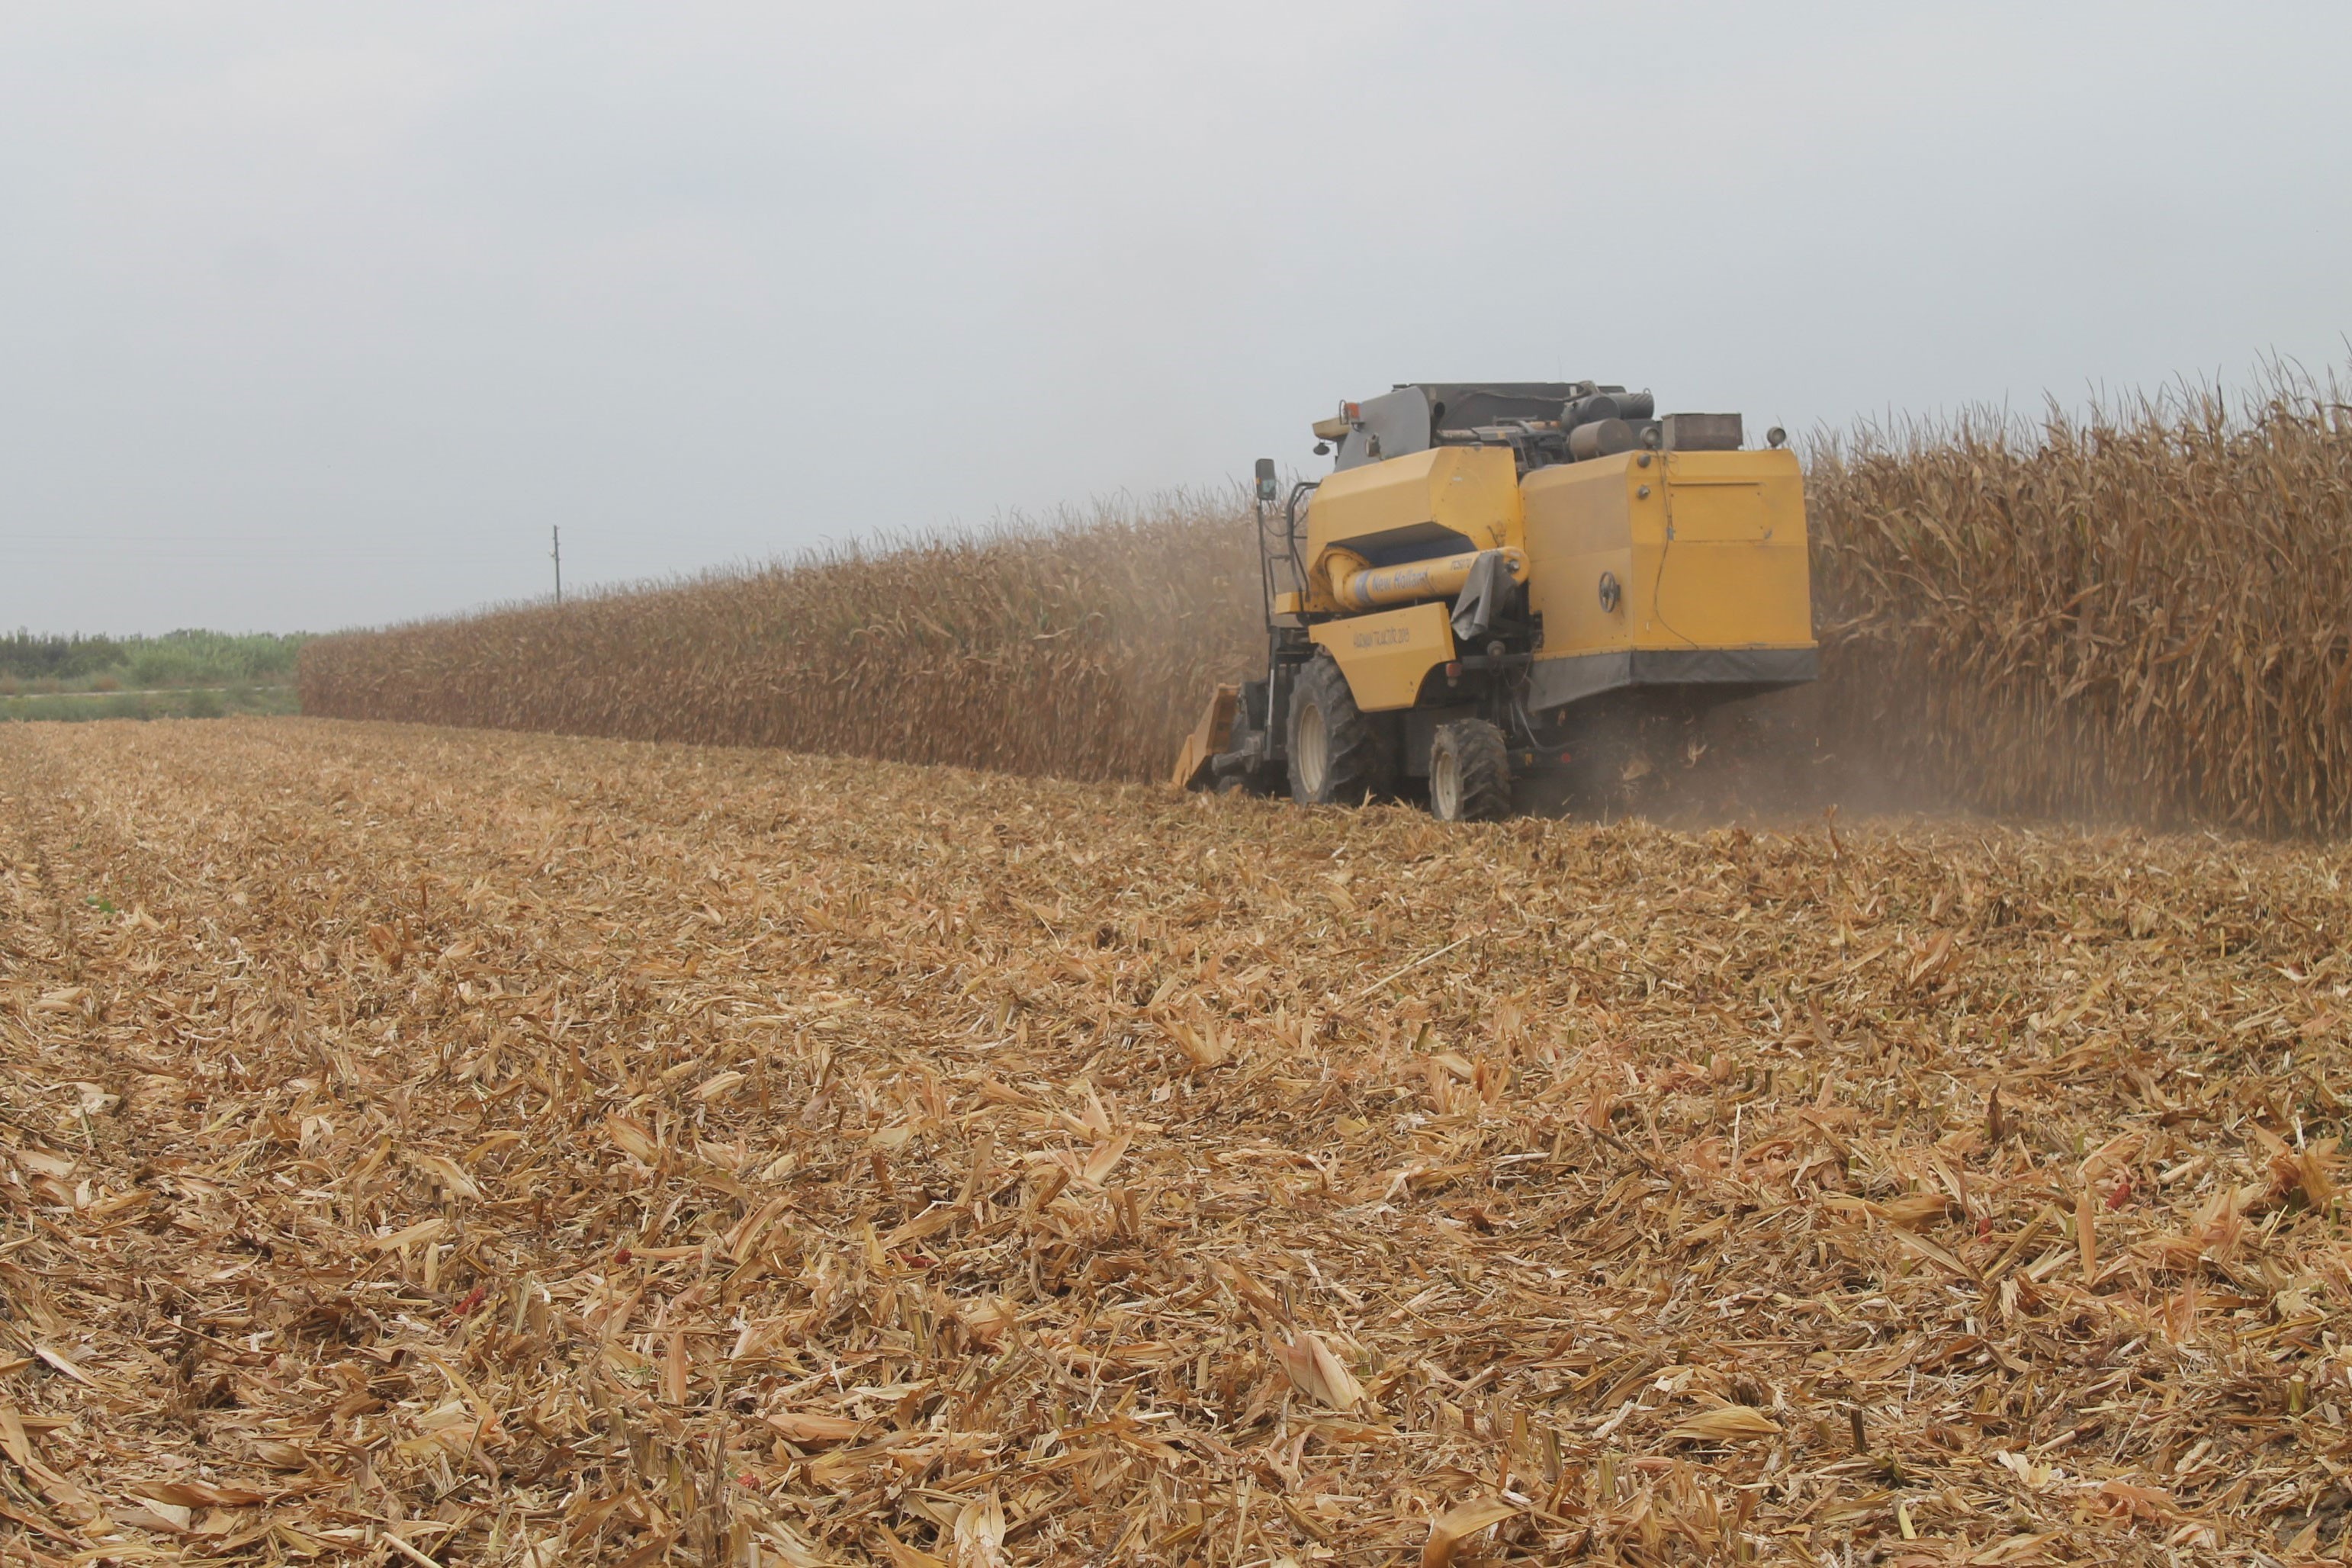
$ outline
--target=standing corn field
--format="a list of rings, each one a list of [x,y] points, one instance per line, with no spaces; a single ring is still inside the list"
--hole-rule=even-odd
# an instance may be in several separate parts
[[[2077,418],[2053,414],[2038,431],[1975,419],[1827,444],[1813,455],[1809,476],[1830,658],[1823,721],[1832,745],[1922,794],[1983,810],[2231,826],[2269,833],[2343,833],[2352,819],[2352,426],[2335,391],[2282,377],[2238,419],[2216,392],[2189,393]]]
[[[739,743],[1087,778],[1144,778],[1160,772],[1201,687],[1241,657],[1256,628],[1255,586],[1231,507],[1180,496],[1142,510],[1111,510],[972,538],[938,535],[879,552],[852,548],[739,574],[332,639],[301,668],[305,712],[710,743]]]
[[[2013,814],[2229,826],[2273,835],[2343,833],[2352,820],[2352,426],[2334,389],[2282,374],[2235,413],[2220,393],[2191,392],[2029,426],[1978,416],[1819,442],[1807,474],[1825,679],[1797,708],[1827,758],[1820,790]],[[1256,594],[1240,503],[1194,496],[971,538],[936,536],[885,552],[847,550],[747,573],[314,641],[302,653],[302,703],[309,713],[787,748],[1105,780],[1160,777],[1194,717],[1199,690],[1241,669],[1258,634]]]

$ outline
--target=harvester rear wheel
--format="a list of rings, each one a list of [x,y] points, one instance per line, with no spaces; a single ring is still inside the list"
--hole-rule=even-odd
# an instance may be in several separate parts
[[[1480,720],[1462,720],[1439,726],[1433,740],[1428,803],[1433,815],[1445,821],[1499,820],[1511,813],[1512,798],[1509,761],[1505,735],[1495,724]]]
[[[1395,762],[1387,725],[1360,712],[1337,663],[1326,653],[1318,653],[1299,673],[1289,703],[1288,773],[1293,797],[1302,805],[1358,804],[1391,784]]]

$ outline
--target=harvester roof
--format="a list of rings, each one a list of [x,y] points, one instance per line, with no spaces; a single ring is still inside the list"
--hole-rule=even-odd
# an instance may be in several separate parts
[[[1318,434],[1337,437],[1336,468],[1343,469],[1428,448],[1447,441],[1476,438],[1471,434],[1517,423],[1559,426],[1569,405],[1597,394],[1622,394],[1625,388],[1586,381],[1554,383],[1399,383],[1387,394],[1344,406],[1339,419],[1318,424]]]

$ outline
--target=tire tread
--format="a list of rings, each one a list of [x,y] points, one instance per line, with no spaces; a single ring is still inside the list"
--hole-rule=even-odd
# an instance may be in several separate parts
[[[1497,726],[1483,720],[1466,719],[1439,726],[1433,742],[1433,753],[1450,749],[1456,759],[1460,779],[1460,813],[1455,821],[1498,821],[1511,815],[1513,802],[1507,742]]]
[[[1289,783],[1294,799],[1304,805],[1340,804],[1357,805],[1392,787],[1396,761],[1386,726],[1359,710],[1342,671],[1329,654],[1320,652],[1303,668],[1292,690]],[[1319,705],[1325,712],[1328,759],[1325,790],[1319,797],[1308,792],[1297,771],[1295,742],[1297,718],[1308,704]]]

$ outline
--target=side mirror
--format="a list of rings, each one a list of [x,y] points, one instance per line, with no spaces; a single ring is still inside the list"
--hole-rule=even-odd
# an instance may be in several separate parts
[[[1255,464],[1255,489],[1257,497],[1261,501],[1271,502],[1278,499],[1279,484],[1275,460],[1269,458],[1260,458]]]

